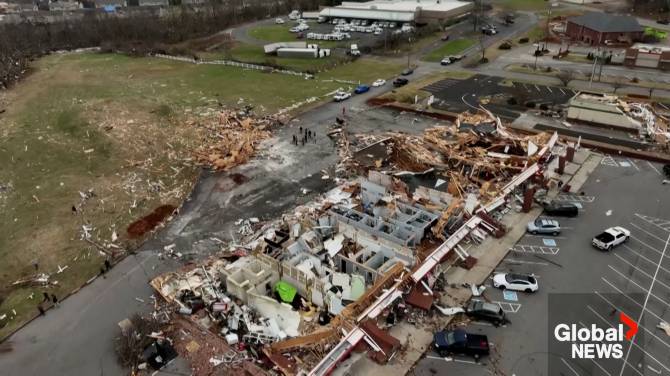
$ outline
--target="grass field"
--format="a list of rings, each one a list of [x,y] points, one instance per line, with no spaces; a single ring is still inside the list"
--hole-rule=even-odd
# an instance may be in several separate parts
[[[492,4],[497,5],[510,10],[523,10],[534,11],[546,9],[550,6],[550,2],[543,0],[499,0],[497,1],[493,1]]]
[[[212,112],[221,104],[234,106],[241,100],[255,106],[257,112],[270,113],[313,96],[319,96],[334,90],[343,84],[320,79],[339,79],[371,81],[379,77],[387,78],[402,70],[400,66],[375,61],[361,60],[335,68],[315,80],[222,66],[196,65],[152,58],[133,58],[112,54],[54,54],[36,61],[33,74],[4,95],[2,108],[8,110],[0,116],[0,205],[0,285],[0,315],[7,314],[0,332],[2,337],[34,315],[44,287],[6,287],[15,281],[35,274],[34,264],[59,284],[47,289],[61,298],[98,272],[104,260],[97,248],[81,239],[82,225],[91,225],[93,238],[99,243],[110,243],[113,232],[119,235],[118,246],[131,248],[136,244],[126,236],[127,225],[164,204],[178,205],[189,192],[198,169],[188,160],[193,149],[200,144],[204,130],[188,120],[198,119],[201,112]],[[85,200],[81,196],[90,190],[95,194]],[[70,208],[77,206],[76,215]],[[57,274],[59,267],[67,269]]]
[[[459,39],[447,42],[438,48],[433,50],[429,53],[423,57],[423,60],[431,62],[439,62],[444,56],[451,55],[455,55],[460,53],[466,49],[474,45],[476,41],[472,39],[463,38],[465,39]]]
[[[289,31],[291,26],[285,24],[281,25],[264,25],[258,26],[253,28],[248,31],[248,35],[256,39],[269,42],[273,42],[292,41],[296,40],[296,34]]]

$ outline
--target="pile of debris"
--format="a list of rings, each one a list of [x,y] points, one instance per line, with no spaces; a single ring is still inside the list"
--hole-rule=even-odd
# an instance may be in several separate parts
[[[197,161],[202,165],[217,170],[228,170],[236,166],[246,163],[255,153],[260,142],[269,137],[272,128],[283,123],[280,116],[270,116],[262,118],[256,118],[250,112],[244,111],[238,112],[230,110],[223,110],[217,116],[191,121],[192,124],[205,129],[205,139],[202,146],[198,147],[195,153]]]
[[[387,334],[387,329],[404,320],[420,325],[438,325],[432,307],[446,283],[441,272],[440,261],[471,268],[476,261],[457,243],[461,241],[479,243],[489,236],[500,237],[506,232],[495,216],[514,206],[509,202],[520,196],[526,181],[535,175],[557,138],[546,135],[522,136],[507,131],[498,119],[488,114],[465,116],[453,125],[430,128],[421,135],[395,133],[371,137],[343,137],[345,124],[332,134],[339,139],[347,163],[368,171],[366,176],[342,182],[325,194],[272,222],[263,222],[256,218],[240,219],[237,223],[241,238],[208,261],[156,277],[150,285],[182,315],[178,320],[206,329],[206,335],[216,337],[211,345],[203,345],[208,339],[200,338],[176,346],[179,352],[187,352],[198,374],[208,374],[212,366],[261,363],[289,375],[313,369],[312,374],[319,374],[364,338],[370,350],[369,354],[376,362],[387,363],[402,351],[399,340]],[[229,120],[244,129],[252,126],[243,120]],[[201,353],[198,346],[206,346],[208,350]],[[358,151],[352,152],[350,146],[355,144]]]

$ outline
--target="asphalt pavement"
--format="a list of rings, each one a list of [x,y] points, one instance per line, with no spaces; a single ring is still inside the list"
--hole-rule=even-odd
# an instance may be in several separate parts
[[[492,354],[478,363],[466,357],[443,358],[430,351],[415,369],[415,375],[564,375],[619,375],[623,368],[623,375],[670,375],[670,337],[656,327],[660,321],[670,321],[670,250],[668,246],[670,239],[670,186],[661,184],[660,165],[638,160],[606,156],[578,193],[558,196],[558,200],[575,203],[581,207],[578,218],[557,218],[564,229],[558,237],[525,235],[514,247],[495,271],[535,274],[541,289],[535,293],[518,292],[508,295],[488,284],[484,298],[501,305],[512,322],[500,329],[479,321],[470,323],[466,330],[487,335],[492,344]],[[556,314],[577,317],[578,325],[608,327],[618,325],[618,312],[624,312],[640,323],[639,334],[633,339],[633,345],[624,344],[625,359],[606,361],[588,359],[578,360],[563,356],[548,346],[550,322],[555,322]],[[632,235],[629,241],[608,253],[594,249],[590,243],[592,237],[610,226],[622,226],[630,230]],[[557,301],[564,306],[556,306]]]

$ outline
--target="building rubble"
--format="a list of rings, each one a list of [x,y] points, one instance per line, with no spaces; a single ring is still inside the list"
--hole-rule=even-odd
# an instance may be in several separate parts
[[[171,333],[178,334],[184,326],[207,335],[196,342],[218,343],[206,346],[208,352],[196,359],[196,350],[177,345],[178,351],[194,362],[194,374],[211,374],[221,367],[247,367],[275,374],[327,375],[352,351],[367,351],[369,357],[380,363],[390,362],[403,351],[400,341],[389,334],[388,329],[403,320],[419,325],[428,325],[438,310],[432,310],[433,303],[447,288],[442,272],[444,263],[469,268],[477,263],[462,244],[476,244],[491,236],[500,237],[507,231],[499,220],[508,210],[528,210],[538,193],[560,182],[555,168],[558,153],[570,154],[570,149],[557,145],[557,134],[519,135],[509,131],[491,114],[462,116],[454,125],[430,127],[421,135],[394,133],[377,136],[357,136],[358,151],[351,149],[348,137],[339,141],[347,165],[361,174],[358,178],[343,180],[330,191],[271,222],[246,219],[238,220],[240,239],[224,246],[219,256],[155,278],[150,285],[179,313],[170,321]],[[439,307],[446,314],[458,312],[456,308]]]
[[[222,110],[218,114],[195,121],[206,130],[205,139],[202,145],[195,150],[195,157],[200,164],[216,170],[226,170],[247,162],[254,154],[259,143],[270,136],[270,129],[283,123],[282,117],[276,115],[258,118],[251,114],[251,108],[244,111]]]

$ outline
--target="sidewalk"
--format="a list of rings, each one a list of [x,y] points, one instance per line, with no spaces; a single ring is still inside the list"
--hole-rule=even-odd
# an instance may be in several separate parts
[[[421,358],[431,344],[434,332],[447,326],[453,317],[435,313],[434,317],[422,319],[421,328],[404,321],[391,328],[388,332],[401,341],[403,349],[389,364],[382,366],[372,361],[364,354],[354,354],[337,368],[333,375],[358,375],[383,376],[407,374]],[[503,238],[497,239],[489,236],[482,243],[471,247],[467,252],[478,259],[477,264],[470,270],[444,264],[440,265],[445,269],[448,283],[453,286],[459,286],[464,283],[482,284],[496,267],[506,256],[510,249],[525,233],[525,224],[537,218],[542,212],[541,208],[535,207],[528,214],[512,210],[503,217],[502,222],[509,230]],[[575,153],[575,163],[566,163],[565,174],[561,176],[561,180],[572,185],[572,192],[578,192],[590,174],[600,163],[601,157],[584,148]],[[441,294],[440,305],[444,307],[462,306],[473,296],[470,288],[448,287]],[[550,192],[549,197],[555,197],[559,192],[555,190]],[[556,166],[552,162],[551,171]]]

